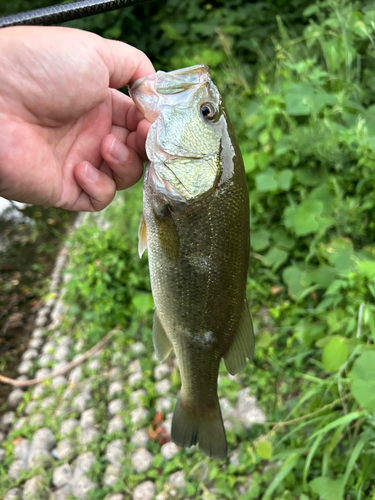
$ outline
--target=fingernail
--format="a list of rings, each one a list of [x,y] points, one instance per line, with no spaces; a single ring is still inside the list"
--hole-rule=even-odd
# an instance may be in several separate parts
[[[99,173],[98,170],[91,165],[87,163],[85,169],[84,174],[87,179],[92,182],[96,182],[97,181],[99,177]]]
[[[128,156],[128,148],[121,142],[117,139],[115,138],[112,143],[109,150],[109,154],[116,160],[121,162],[125,162],[127,160]]]

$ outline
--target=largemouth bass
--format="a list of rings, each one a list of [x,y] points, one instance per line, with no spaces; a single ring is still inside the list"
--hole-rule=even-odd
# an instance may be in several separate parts
[[[217,381],[220,361],[223,356],[228,372],[234,375],[245,366],[247,358],[251,359],[254,351],[254,339],[251,319],[245,294],[249,254],[249,203],[243,161],[222,98],[212,81],[207,67],[200,65],[167,73],[160,71],[153,75],[135,81],[130,88],[131,96],[138,107],[152,124],[146,142],[146,151],[150,161],[144,175],[144,208],[139,228],[139,255],[148,247],[150,275],[155,306],[153,341],[158,361],[163,361],[173,348],[176,356],[181,376],[181,390],[172,421],[172,439],[179,447],[189,447],[195,444],[210,457],[224,459],[227,454],[226,437],[217,392]]]

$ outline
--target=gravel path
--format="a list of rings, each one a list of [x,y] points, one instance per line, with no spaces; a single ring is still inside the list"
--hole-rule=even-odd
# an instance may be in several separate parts
[[[172,373],[175,368],[174,359],[160,365],[142,342],[135,342],[121,353],[111,344],[103,351],[67,373],[27,390],[15,388],[8,397],[8,410],[0,419],[0,465],[8,471],[9,484],[3,500],[32,499],[63,500],[97,498],[109,500],[122,500],[132,498],[136,500],[187,498],[186,487],[188,480],[183,469],[184,455],[192,456],[196,450],[181,451],[170,440],[170,426],[177,392],[171,383]],[[60,332],[66,309],[63,301],[64,283],[70,277],[63,273],[68,261],[68,247],[59,253],[50,282],[50,292],[55,295],[39,310],[29,345],[18,368],[19,379],[36,378],[55,371],[83,352],[83,343]],[[238,423],[247,429],[254,423],[262,423],[266,419],[247,388],[239,391],[236,401],[220,398],[226,429],[230,430]],[[239,450],[233,450],[229,464],[238,465]],[[160,471],[169,471],[162,485],[157,481]],[[93,492],[100,490],[103,494],[96,498]],[[76,228],[83,221],[81,216],[76,223]]]

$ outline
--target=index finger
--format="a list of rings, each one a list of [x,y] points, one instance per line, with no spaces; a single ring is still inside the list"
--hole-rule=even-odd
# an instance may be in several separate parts
[[[118,41],[103,39],[103,49],[100,54],[109,71],[109,87],[117,89],[127,85],[137,79],[155,73],[155,70],[149,58],[141,51],[125,43]]]

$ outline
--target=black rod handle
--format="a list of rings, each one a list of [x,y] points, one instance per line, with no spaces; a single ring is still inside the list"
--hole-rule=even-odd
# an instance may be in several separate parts
[[[82,0],[65,4],[60,4],[52,6],[0,17],[0,28],[21,25],[34,25],[45,26],[58,24],[96,14],[118,9],[119,8],[145,3],[153,0]]]

